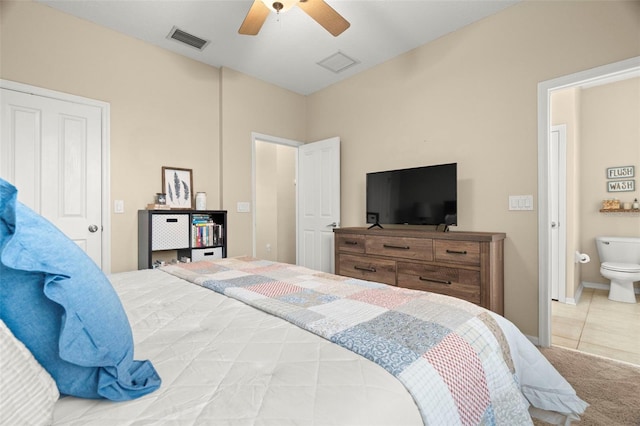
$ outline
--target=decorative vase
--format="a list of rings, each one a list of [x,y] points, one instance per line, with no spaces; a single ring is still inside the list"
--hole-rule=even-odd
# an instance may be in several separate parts
[[[196,210],[206,210],[206,193],[204,192],[197,192],[196,195],[195,200]]]

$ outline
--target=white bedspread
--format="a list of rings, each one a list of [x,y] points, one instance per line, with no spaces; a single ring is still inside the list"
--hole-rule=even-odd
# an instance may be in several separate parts
[[[383,425],[406,426],[423,424],[419,411],[410,394],[398,380],[377,364],[283,320],[220,294],[159,270],[142,270],[111,275],[111,280],[123,303],[133,330],[136,359],[150,359],[163,380],[160,390],[136,400],[121,402],[63,397],[55,404],[54,425],[216,425],[341,425]],[[562,423],[564,416],[550,417],[544,410],[560,411],[571,418],[577,418],[587,405],[576,396],[572,388],[513,324],[498,315],[494,315],[507,338],[521,390],[528,400],[537,408],[536,415]]]
[[[151,424],[198,425],[422,425],[422,420],[413,399],[399,381],[379,366],[351,352],[275,317],[247,306],[242,303],[157,270],[145,270],[116,274],[111,277],[114,286],[121,298],[133,329],[136,359],[151,359],[163,380],[162,386],[158,391],[134,401],[116,403],[104,400],[84,400],[72,397],[64,397],[57,403],[54,415],[54,425],[147,425]]]

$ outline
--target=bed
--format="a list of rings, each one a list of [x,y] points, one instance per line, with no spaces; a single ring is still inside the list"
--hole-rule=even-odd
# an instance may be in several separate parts
[[[578,418],[587,405],[511,322],[474,304],[446,296],[329,274],[293,265],[245,257],[171,265],[158,269],[120,273],[107,278],[83,250],[45,219],[17,201],[17,188],[0,178],[0,424],[107,425],[423,425],[531,425],[530,413],[558,424]]]
[[[233,258],[216,261],[167,266],[161,270],[146,270],[113,275],[111,279],[129,317],[134,336],[136,357],[151,360],[164,382],[157,391],[132,401],[118,402],[63,397],[54,405],[53,425],[146,424],[211,425],[321,425],[530,424],[529,403],[535,403],[537,416],[562,421],[577,417],[586,407],[569,386],[517,329],[505,319],[476,306],[452,298],[331,275],[296,266],[248,258]],[[350,316],[346,323],[360,326],[411,303],[414,297],[426,300],[430,319],[461,326],[456,333],[436,337],[439,343],[450,336],[479,340],[476,329],[459,330],[468,327],[450,311],[463,311],[465,317],[498,325],[496,346],[506,359],[504,366],[486,353],[491,349],[479,343],[481,356],[461,352],[458,360],[449,347],[440,363],[435,359],[424,372],[405,360],[385,359],[385,341],[364,346],[381,346],[380,351],[348,350],[337,335],[348,326],[335,323],[335,318]],[[389,372],[399,364],[416,369],[411,375],[431,382],[413,385]],[[479,376],[466,371],[481,357],[482,368],[492,370]],[[331,305],[345,305],[346,311],[320,310]],[[432,366],[452,368],[452,372],[434,373]],[[384,301],[371,295],[383,291]],[[318,333],[307,331],[315,326],[324,330]],[[550,411],[561,411],[564,415],[555,417]],[[371,306],[380,308],[371,314]],[[395,347],[396,354],[405,348]],[[312,316],[310,312],[327,314]]]

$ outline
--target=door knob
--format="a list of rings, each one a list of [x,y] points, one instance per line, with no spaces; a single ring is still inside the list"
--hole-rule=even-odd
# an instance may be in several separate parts
[[[327,227],[331,227],[335,228],[339,226],[337,222],[334,222],[328,225],[327,226]]]
[[[551,224],[551,228],[556,228],[558,227],[558,223],[554,221],[552,221]]]
[[[98,228],[98,226],[94,224],[91,225],[90,224],[88,228],[89,232],[93,233],[97,232]]]

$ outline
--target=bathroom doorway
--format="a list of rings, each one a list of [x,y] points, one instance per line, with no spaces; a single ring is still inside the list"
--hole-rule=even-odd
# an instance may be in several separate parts
[[[565,281],[567,285],[567,298],[577,300],[583,287],[572,283],[580,283],[580,270],[574,271],[581,266],[575,266],[574,251],[592,250],[596,247],[583,247],[587,245],[579,234],[579,223],[576,227],[576,232],[567,234],[567,228],[558,228],[567,237],[567,249],[562,253],[552,251],[553,237],[552,199],[554,192],[554,183],[551,173],[552,132],[550,127],[554,124],[551,115],[552,95],[562,90],[594,87],[598,85],[613,83],[620,80],[640,76],[640,57],[639,57],[540,83],[538,88],[539,102],[538,120],[539,124],[538,162],[539,166],[539,283],[539,345],[544,346],[551,346],[551,284],[557,261],[556,257],[563,257],[567,266]],[[592,211],[595,207],[580,200],[580,192],[576,190],[578,183],[567,182],[567,191],[568,217],[572,217],[571,209],[578,211],[585,208],[586,203]],[[604,170],[588,171],[599,179],[598,183],[604,184]],[[597,253],[592,252],[592,267],[598,262]],[[568,176],[578,177],[578,173],[568,171]],[[640,159],[629,158],[630,162],[637,164]],[[576,159],[582,158],[579,154],[573,153]],[[581,167],[578,160],[574,166]],[[597,184],[592,187],[600,189]],[[572,165],[569,159],[568,168]],[[602,144],[608,144],[603,139]],[[581,217],[574,212],[575,217]],[[575,278],[570,276],[575,272]],[[584,186],[584,182],[579,183]]]

